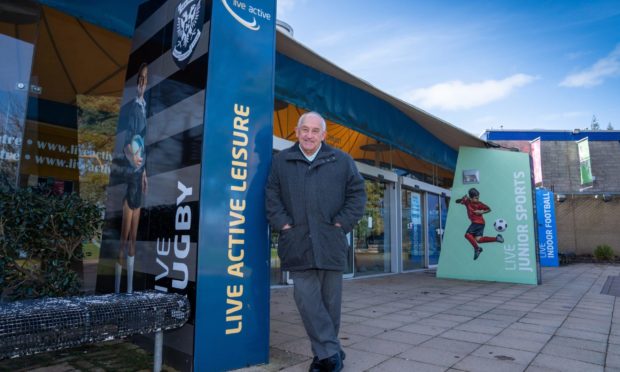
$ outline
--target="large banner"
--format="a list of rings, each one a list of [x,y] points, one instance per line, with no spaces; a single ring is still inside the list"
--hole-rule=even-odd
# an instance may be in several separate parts
[[[275,55],[275,0],[213,0],[213,9],[209,63],[209,76],[205,109],[206,127],[202,147],[204,154],[203,159],[200,208],[201,212],[200,234],[201,248],[199,255],[198,292],[196,315],[197,328],[202,334],[196,336],[196,363],[204,371],[222,371],[267,362],[269,354],[269,296],[270,254],[267,223],[264,208],[264,188],[272,156]]]
[[[577,141],[579,161],[580,163],[580,178],[582,186],[591,186],[594,180],[592,173],[588,138],[584,138],[584,139]]]
[[[554,193],[548,190],[538,188],[536,192],[537,219],[538,230],[540,266],[555,267],[559,266],[559,259],[557,245],[557,234],[554,201]]]
[[[531,150],[532,164],[534,176],[534,184],[537,185],[542,184],[543,180],[542,173],[541,148],[541,141],[540,137],[535,139],[530,142]]]
[[[459,153],[443,244],[436,277],[476,280],[482,280],[532,284],[538,284],[538,269],[536,259],[535,228],[533,208],[529,154],[476,148],[461,147]]]
[[[186,294],[192,305],[192,314],[188,323],[181,329],[166,333],[164,337],[164,363],[180,370],[228,370],[268,361],[269,309],[269,253],[264,205],[264,184],[270,164],[272,146],[273,82],[275,51],[275,0],[245,2],[218,0],[164,0],[146,2],[140,6],[128,66],[107,193],[106,212],[97,283],[98,292],[127,292],[153,290]]]

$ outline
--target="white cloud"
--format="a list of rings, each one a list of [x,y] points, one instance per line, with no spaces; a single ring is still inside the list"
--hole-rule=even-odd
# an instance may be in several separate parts
[[[424,109],[431,109],[435,108],[447,110],[454,110],[467,109],[482,106],[492,102],[500,100],[506,97],[516,89],[525,86],[538,78],[536,77],[524,74],[516,74],[501,80],[489,80],[481,82],[467,84],[460,81],[451,81],[437,84],[427,88],[416,89],[402,95],[403,99],[411,103]]]
[[[607,56],[599,60],[590,67],[576,73],[567,76],[560,84],[560,86],[571,87],[590,87],[602,84],[606,78],[612,77],[620,75],[620,44],[618,44],[614,50]]]
[[[332,32],[319,37],[312,41],[309,45],[316,49],[320,48],[337,46],[337,45],[342,43],[348,39],[355,34],[344,31],[339,31],[337,32]]]
[[[420,41],[420,37],[410,36],[405,36],[388,39],[387,38],[373,45],[369,45],[362,51],[355,54],[350,60],[346,62],[346,67],[350,69],[366,68],[369,66],[388,65],[405,61],[414,58],[415,54],[410,52],[415,44]]]

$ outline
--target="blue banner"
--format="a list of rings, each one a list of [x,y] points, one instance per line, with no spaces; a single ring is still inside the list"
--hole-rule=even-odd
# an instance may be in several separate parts
[[[267,224],[264,209],[264,187],[271,162],[273,127],[275,44],[275,0],[213,0],[210,35],[207,90],[206,97],[200,192],[200,218],[194,359],[196,371],[222,371],[268,362],[269,350],[269,295],[270,255]]]
[[[539,252],[541,266],[551,267],[555,267],[559,266],[557,246],[557,238],[556,221],[554,205],[554,195],[551,191],[543,189],[536,189],[536,201],[537,209]]]

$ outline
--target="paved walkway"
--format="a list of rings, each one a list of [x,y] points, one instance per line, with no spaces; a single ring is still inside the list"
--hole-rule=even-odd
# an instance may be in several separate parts
[[[609,371],[620,371],[620,298],[600,293],[608,277],[620,275],[620,265],[576,264],[557,268],[543,269],[543,284],[539,286],[437,279],[432,272],[416,273],[345,281],[340,338],[347,355],[344,371],[532,371]],[[271,355],[269,365],[247,368],[239,371],[307,371],[311,360],[311,351],[292,297],[292,288],[278,288],[271,291]]]
[[[513,371],[593,371],[620,372],[620,298],[600,293],[608,278],[620,275],[620,265],[575,264],[543,270],[543,284],[539,286],[437,279],[431,271],[345,281],[342,323],[340,337],[346,353],[344,372],[379,371],[486,371],[492,372]],[[0,362],[0,371],[33,370],[39,372],[148,370],[152,365],[151,356],[127,342],[114,342]],[[307,371],[311,360],[311,351],[292,297],[292,287],[271,290],[271,355],[269,364],[238,370],[246,372],[283,371]]]

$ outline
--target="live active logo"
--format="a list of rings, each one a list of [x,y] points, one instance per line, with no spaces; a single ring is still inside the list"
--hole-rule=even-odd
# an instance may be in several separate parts
[[[257,20],[257,18],[266,20],[267,21],[271,21],[272,15],[260,8],[249,5],[242,1],[236,0],[221,0],[223,5],[235,20],[245,27],[253,31],[258,31],[261,26]],[[229,2],[233,5],[232,6],[228,4]],[[243,17],[239,14],[245,15]],[[247,20],[251,18],[251,21]]]

